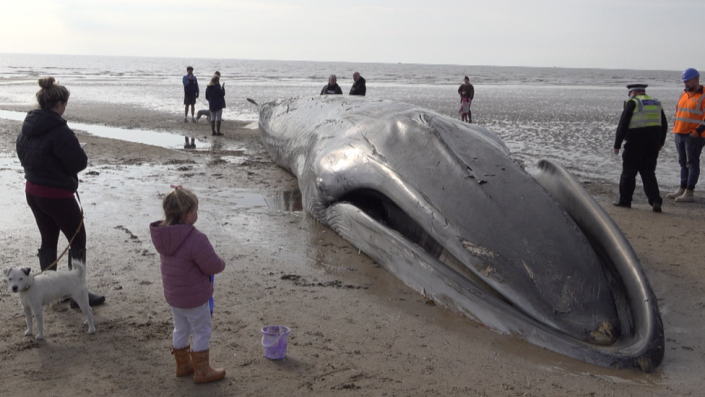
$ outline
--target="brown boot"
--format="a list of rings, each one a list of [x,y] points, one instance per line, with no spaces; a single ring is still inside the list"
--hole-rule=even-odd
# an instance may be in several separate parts
[[[222,368],[211,368],[209,364],[209,350],[205,350],[198,352],[191,352],[191,357],[195,372],[194,373],[194,381],[197,383],[205,383],[223,379],[225,375],[225,370]]]
[[[185,347],[180,349],[173,348],[172,353],[174,355],[176,362],[176,376],[181,377],[189,375],[194,373],[194,369],[189,352],[190,346]]]

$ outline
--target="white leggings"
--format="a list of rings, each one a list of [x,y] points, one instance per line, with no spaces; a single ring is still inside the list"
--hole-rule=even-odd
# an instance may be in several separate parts
[[[212,330],[211,317],[209,304],[207,301],[204,305],[190,309],[183,309],[170,306],[173,316],[174,321],[173,340],[173,348],[180,349],[189,346],[189,336],[193,333],[193,342],[190,350],[196,352],[209,350],[209,343]]]

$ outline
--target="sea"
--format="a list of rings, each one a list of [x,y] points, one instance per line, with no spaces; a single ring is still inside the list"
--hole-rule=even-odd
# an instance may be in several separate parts
[[[671,126],[677,100],[683,88],[680,78],[681,71],[463,65],[448,65],[218,59],[18,54],[0,54],[0,109],[12,109],[20,105],[34,105],[38,77],[51,75],[70,89],[72,102],[103,103],[106,107],[124,105],[173,114],[175,118],[183,117],[183,90],[181,80],[187,66],[193,67],[203,94],[212,74],[220,70],[226,90],[225,120],[257,121],[257,110],[245,98],[264,102],[281,98],[318,95],[332,73],[346,95],[353,83],[352,74],[358,72],[367,80],[367,97],[408,103],[458,119],[459,100],[457,89],[467,75],[475,88],[472,110],[473,123],[497,134],[510,149],[512,157],[531,171],[539,160],[546,158],[559,162],[581,180],[618,183],[622,159],[613,153],[614,135],[627,93],[626,85],[632,83],[648,83],[647,93],[661,100]],[[659,159],[657,174],[662,191],[678,186],[678,166],[672,137],[670,133]],[[196,109],[207,108],[204,95],[200,96]]]

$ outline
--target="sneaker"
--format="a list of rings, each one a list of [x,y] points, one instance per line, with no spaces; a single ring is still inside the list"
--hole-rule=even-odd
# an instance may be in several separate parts
[[[193,123],[196,123],[196,120],[193,116],[191,119]]]
[[[188,118],[186,117],[184,117],[184,122],[187,123],[188,122]]]

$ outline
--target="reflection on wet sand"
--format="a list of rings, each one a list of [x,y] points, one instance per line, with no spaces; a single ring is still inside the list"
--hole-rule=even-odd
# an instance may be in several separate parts
[[[295,190],[290,190],[286,191],[280,190],[266,190],[261,193],[270,210],[291,211],[303,211],[301,192],[297,189]]]

